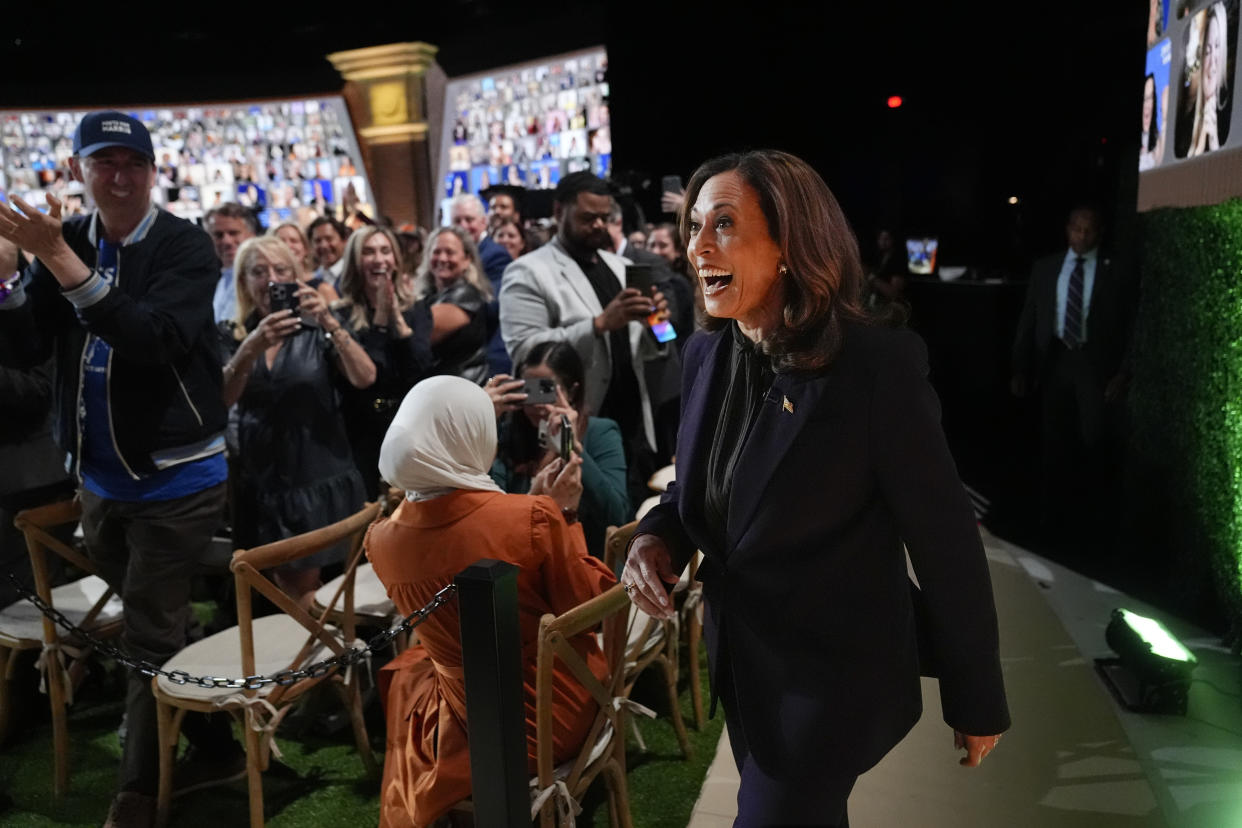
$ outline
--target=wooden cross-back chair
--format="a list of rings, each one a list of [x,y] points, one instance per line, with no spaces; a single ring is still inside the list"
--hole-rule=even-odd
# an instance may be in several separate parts
[[[567,822],[564,809],[574,809],[591,782],[603,773],[608,789],[611,825],[615,828],[632,828],[626,778],[624,723],[627,710],[622,702],[626,699],[625,658],[629,599],[620,584],[558,616],[545,614],[540,621],[536,671],[536,776],[532,781],[534,799],[533,814],[544,828]],[[555,766],[553,755],[553,698],[555,664],[559,660],[587,690],[599,707],[581,750],[575,758]],[[607,675],[598,679],[570,642],[576,634],[601,628],[602,647],[607,665]],[[566,803],[563,796],[566,792],[575,801]]]
[[[640,674],[653,664],[659,668],[667,694],[669,713],[679,745],[685,757],[690,757],[691,751],[678,700],[678,636],[676,620],[663,621],[650,616],[632,605],[629,613],[626,658],[626,677],[625,694],[627,698]],[[622,569],[628,546],[637,526],[637,520],[620,527],[609,527],[606,534],[605,551],[605,565],[617,572]]]
[[[166,672],[183,671],[191,676],[215,676],[242,678],[304,668],[356,646],[352,588],[366,530],[379,513],[379,503],[368,504],[350,517],[314,531],[258,547],[236,550],[231,565],[236,585],[238,626],[192,644],[164,664]],[[366,771],[374,777],[379,772],[367,737],[360,701],[358,669],[342,674],[307,676],[288,686],[268,685],[256,690],[205,688],[190,684],[177,684],[162,675],[152,681],[159,716],[160,778],[157,802],[157,824],[164,825],[168,820],[175,755],[184,716],[188,711],[213,712],[223,708],[242,720],[245,739],[251,827],[256,828],[264,823],[261,773],[268,768],[275,729],[297,699],[322,681],[329,681],[349,711],[354,737]],[[349,543],[344,580],[326,607],[313,616],[261,573],[344,542]],[[252,591],[260,593],[282,612],[257,618],[252,615]],[[346,609],[337,616],[341,627],[332,626],[328,617],[338,611],[337,602],[342,600]]]
[[[55,529],[77,525],[82,511],[77,500],[66,500],[24,510],[17,514],[13,523],[24,534],[34,581],[34,592],[76,626],[101,640],[119,637],[123,626],[123,613],[120,601],[99,575],[95,565],[77,549],[52,533]],[[75,635],[65,632],[28,601],[21,600],[0,611],[0,742],[7,732],[13,712],[14,672],[20,651],[42,648],[41,667],[52,714],[54,759],[53,792],[58,797],[67,792],[69,779],[67,706],[71,703],[72,691],[86,673],[84,663],[94,649]],[[48,553],[57,555],[88,575],[81,579],[53,588]]]

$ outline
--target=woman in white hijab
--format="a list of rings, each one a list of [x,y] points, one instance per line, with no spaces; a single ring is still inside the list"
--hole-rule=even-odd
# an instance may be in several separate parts
[[[482,388],[460,377],[440,376],[421,381],[406,395],[383,441],[379,470],[386,481],[407,491],[407,498],[390,517],[374,524],[365,545],[376,572],[402,615],[422,607],[459,572],[482,557],[503,560],[518,565],[518,605],[523,650],[528,734],[533,734],[536,641],[540,616],[549,612],[560,614],[613,586],[615,576],[589,554],[575,515],[581,491],[581,457],[576,453],[567,464],[557,460],[534,477],[530,495],[503,494],[487,474],[496,453],[496,420],[492,401]],[[468,746],[458,616],[452,609],[433,613],[419,628],[420,644],[405,651],[380,672],[388,724],[387,750],[381,796],[380,826],[429,825],[470,793]],[[557,668],[555,756],[557,762],[575,754],[595,715],[595,703],[572,675]],[[582,635],[572,641],[599,677],[607,671],[594,637]],[[528,737],[528,752],[533,763],[534,741]]]

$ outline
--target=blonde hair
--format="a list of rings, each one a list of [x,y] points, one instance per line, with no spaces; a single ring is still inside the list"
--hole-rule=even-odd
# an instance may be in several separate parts
[[[365,243],[378,233],[386,237],[392,248],[395,266],[390,278],[393,283],[399,310],[404,311],[413,304],[414,299],[401,283],[400,275],[403,269],[402,249],[394,233],[388,228],[376,225],[367,225],[353,232],[348,239],[343,256],[345,264],[340,281],[341,299],[332,303],[332,308],[347,313],[347,325],[350,330],[356,332],[364,330],[369,326],[368,310],[369,304],[365,289],[366,279],[361,270],[362,249]]]
[[[307,236],[298,223],[293,221],[285,221],[269,229],[266,235],[279,238],[280,231],[286,228],[291,229],[300,236],[303,245],[304,255],[302,262],[302,276],[312,273],[314,269],[313,262],[313,248]]]
[[[300,281],[301,267],[291,248],[283,241],[273,236],[255,236],[243,242],[235,255],[233,275],[236,299],[235,315],[232,321],[234,337],[240,341],[246,334],[245,323],[256,307],[249,293],[246,283],[246,274],[252,264],[254,259],[261,256],[274,265],[285,265],[292,268],[296,279]]]
[[[492,286],[485,276],[477,246],[468,233],[460,227],[446,226],[437,229],[430,234],[424,246],[422,262],[416,275],[414,285],[417,298],[422,299],[435,294],[438,290],[430,268],[432,254],[436,241],[442,234],[454,234],[462,244],[468,263],[461,277],[479,291],[488,302],[493,298]]]

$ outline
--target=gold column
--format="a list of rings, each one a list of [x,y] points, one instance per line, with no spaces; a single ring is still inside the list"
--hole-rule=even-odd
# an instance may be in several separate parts
[[[433,64],[438,48],[422,41],[384,45],[333,53],[326,56],[346,81],[344,95],[357,131],[368,176],[375,191],[376,208],[379,214],[390,217],[397,225],[410,222],[429,228],[434,220],[431,163],[428,141],[428,119],[425,83],[425,73]]]

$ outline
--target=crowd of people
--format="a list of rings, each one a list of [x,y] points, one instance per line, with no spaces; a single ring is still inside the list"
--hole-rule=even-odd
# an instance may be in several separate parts
[[[150,203],[157,165],[143,124],[116,111],[87,115],[75,133],[73,169],[97,207],[85,217],[64,218],[54,196],[43,211],[18,199],[0,209],[0,267],[9,278],[0,297],[0,356],[58,386],[57,437],[80,484],[86,544],[126,600],[125,647],[158,664],[187,644],[190,584],[199,550],[223,529],[243,548],[290,537],[340,520],[395,486],[406,498],[370,535],[368,555],[403,613],[417,607],[472,558],[489,556],[519,563],[523,599],[558,612],[607,588],[617,577],[600,564],[606,528],[632,520],[652,471],[677,459],[679,480],[641,526],[622,579],[634,601],[655,616],[670,611],[664,587],[694,548],[703,550],[711,665],[743,779],[742,814],[755,824],[834,811],[842,818],[852,780],[898,740],[918,713],[918,676],[902,540],[924,581],[950,684],[945,713],[975,765],[1008,725],[996,651],[994,610],[973,518],[945,448],[918,338],[870,322],[858,249],[833,197],[805,162],[774,152],[721,159],[695,173],[678,223],[627,228],[609,184],[587,171],[564,176],[554,190],[554,235],[541,239],[512,187],[452,199],[445,225],[426,233],[368,222],[352,229],[330,215],[262,230],[253,211],[234,203],[212,209],[200,229]],[[382,819],[389,824],[429,824],[462,795],[464,725],[460,696],[436,677],[461,659],[453,624],[436,622],[402,660],[393,695]],[[128,697],[124,768],[108,825],[147,825],[157,784],[154,709],[145,677],[133,676]],[[833,691],[760,678],[785,675],[795,654],[783,642],[823,641],[815,675],[845,672],[830,657],[860,617],[874,617],[883,640],[848,645],[879,656]],[[344,549],[330,549],[273,573],[276,584],[304,606],[343,560]],[[805,743],[775,738],[793,732],[847,734],[835,759]],[[584,695],[565,690],[566,753],[583,718]],[[803,485],[826,468],[868,485],[821,491]],[[238,746],[200,727],[216,761],[234,761]],[[873,290],[888,302],[901,301],[901,278],[884,270]],[[778,602],[799,627],[774,636],[764,615]],[[824,624],[823,585],[838,591],[841,625]],[[791,694],[803,693],[801,718],[780,720]],[[860,717],[846,697],[880,699]],[[762,483],[782,461],[794,472]],[[442,551],[414,559],[407,548]],[[813,590],[789,592],[799,577]]]

